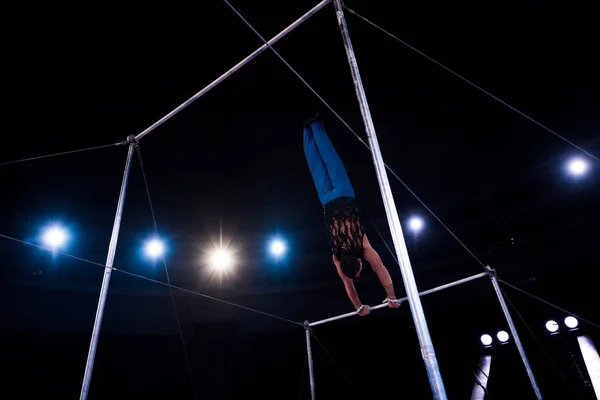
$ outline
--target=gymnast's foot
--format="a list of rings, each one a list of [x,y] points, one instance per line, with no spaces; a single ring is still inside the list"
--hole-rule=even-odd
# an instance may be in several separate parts
[[[318,118],[319,114],[317,113],[314,117],[305,121],[304,125],[305,127],[309,126],[314,122],[318,120]]]

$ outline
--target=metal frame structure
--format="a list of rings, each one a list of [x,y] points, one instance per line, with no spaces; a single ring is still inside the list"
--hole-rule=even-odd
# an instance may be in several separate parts
[[[394,201],[367,100],[345,19],[341,0],[323,0],[290,25],[197,93],[136,136],[128,136],[127,143],[129,147],[108,252],[90,344],[80,396],[80,400],[86,400],[88,396],[97,347],[118,239],[133,152],[138,145],[138,141],[144,137],[223,81],[274,44],[317,12],[333,1],[339,26],[351,71],[361,113],[367,134],[378,181],[401,271],[407,297],[401,300],[408,300],[421,348],[422,357],[425,365],[434,399],[439,400],[447,399],[445,390],[421,302],[420,296],[432,293],[488,275],[490,277],[529,377],[532,386],[538,399],[542,398],[510,315],[492,269],[488,267],[485,272],[419,293],[417,287],[398,215]],[[310,339],[311,327],[358,314],[353,312],[311,323],[305,322],[307,352],[310,376],[311,398],[315,399],[314,369]],[[371,308],[374,310],[388,306],[383,304]]]
[[[498,285],[495,271],[488,266],[484,272],[446,284],[418,293],[419,297],[423,296],[478,279],[487,276],[489,277],[494,288],[508,324],[521,358],[523,362],[532,387],[535,393],[537,399],[542,399],[541,393],[536,381],[521,343],[519,336],[505,302],[504,297]],[[311,390],[311,399],[315,400],[315,385],[312,349],[310,341],[310,335],[312,327],[354,316],[358,316],[358,312],[355,311],[313,322],[305,321],[304,326],[306,332],[307,356],[309,367],[309,374]],[[370,308],[371,311],[387,307],[389,306],[385,303]],[[402,302],[411,300],[408,297],[398,299]],[[436,387],[429,381],[433,391]],[[434,398],[438,398],[435,393],[434,391]]]

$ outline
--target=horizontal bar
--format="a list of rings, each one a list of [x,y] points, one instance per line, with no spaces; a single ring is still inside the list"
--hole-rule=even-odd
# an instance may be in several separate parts
[[[323,0],[318,4],[278,34],[268,41],[268,45],[264,44],[233,67],[216,79],[203,89],[195,94],[149,127],[135,137],[136,141],[150,133],[179,112],[223,81],[278,41],[317,12],[329,3],[332,0]]]
[[[488,276],[488,272],[484,272],[459,280],[451,282],[447,284],[433,288],[419,293],[419,296],[422,296],[436,292],[474,280],[478,279],[485,276]],[[309,326],[311,327],[323,324],[329,322],[353,316],[358,315],[358,311],[355,311],[317,321],[310,323]],[[388,303],[384,303],[369,308],[371,311],[383,308],[388,307]],[[402,302],[407,301],[407,297],[404,297],[398,300]]]

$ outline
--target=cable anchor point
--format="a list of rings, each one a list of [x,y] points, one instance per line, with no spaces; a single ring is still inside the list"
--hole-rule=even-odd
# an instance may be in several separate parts
[[[495,269],[491,268],[488,264],[485,268],[487,272],[490,277],[490,278],[495,277],[497,277],[497,273]]]
[[[137,149],[139,146],[139,141],[136,137],[135,135],[129,135],[124,143],[128,145],[129,145],[133,144]]]

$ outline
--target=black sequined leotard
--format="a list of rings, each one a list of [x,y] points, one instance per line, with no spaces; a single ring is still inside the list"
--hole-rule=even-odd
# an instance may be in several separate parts
[[[363,259],[363,239],[365,232],[360,213],[360,209],[355,200],[350,197],[339,197],[327,203],[324,207],[325,225],[330,247],[333,253],[338,260],[347,255],[353,255]]]

